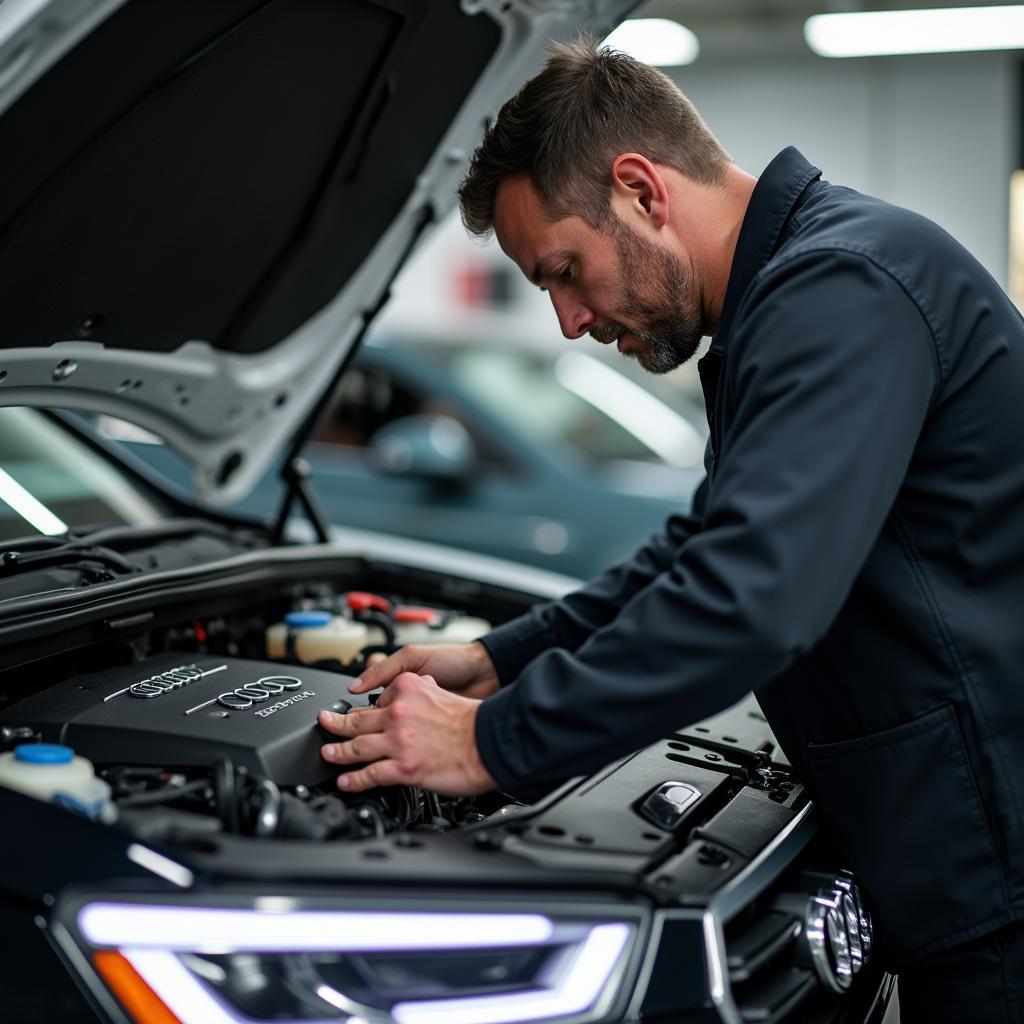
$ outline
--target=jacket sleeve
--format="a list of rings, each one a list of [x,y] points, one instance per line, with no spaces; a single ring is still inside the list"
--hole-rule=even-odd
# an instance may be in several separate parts
[[[521,783],[560,779],[591,771],[678,728],[718,712],[783,671],[821,638],[839,611],[894,502],[939,383],[935,342],[923,314],[896,280],[864,256],[831,250],[806,252],[765,268],[751,285],[738,310],[720,385],[730,415],[718,443],[717,467],[707,489],[701,530],[667,535],[614,616],[580,614],[571,621],[582,634],[593,621],[594,631],[535,656],[513,682],[482,704],[477,719],[477,741],[484,764],[501,787],[514,793]]]
[[[488,651],[502,685],[514,680],[528,663],[544,651],[554,648],[574,651],[593,633],[613,620],[618,612],[631,597],[669,567],[676,552],[685,540],[699,529],[700,514],[707,486],[706,478],[696,489],[689,515],[671,515],[662,531],[654,534],[632,557],[608,570],[580,589],[558,600],[539,604],[523,615],[495,629],[481,641]]]

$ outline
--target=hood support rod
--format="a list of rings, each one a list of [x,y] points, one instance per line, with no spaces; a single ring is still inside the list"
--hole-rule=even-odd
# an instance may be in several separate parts
[[[295,456],[290,459],[282,469],[281,476],[287,487],[285,499],[273,530],[273,544],[281,543],[291,509],[296,499],[300,503],[313,528],[319,543],[327,543],[329,539],[329,521],[311,483],[311,470],[309,464],[302,458]]]
[[[392,285],[400,270],[404,266],[425,228],[436,219],[432,205],[428,202],[421,209],[405,248],[393,269],[387,284],[375,306],[363,313],[363,321],[354,340],[329,386],[324,389],[292,441],[281,471],[281,476],[287,487],[284,501],[272,531],[273,543],[278,544],[283,540],[288,518],[294,501],[298,499],[312,525],[320,543],[328,543],[330,522],[316,496],[311,480],[311,471],[307,462],[299,456],[300,451],[333,397],[337,384],[355,358],[363,339],[376,316],[390,298]]]

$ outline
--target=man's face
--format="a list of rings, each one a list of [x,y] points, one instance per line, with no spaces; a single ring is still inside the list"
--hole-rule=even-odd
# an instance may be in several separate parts
[[[526,276],[550,294],[564,336],[575,339],[586,333],[606,345],[616,340],[619,351],[632,357],[651,373],[667,373],[694,355],[703,333],[701,311],[684,267],[685,253],[677,254],[642,237],[611,212],[606,227],[598,231],[576,216],[550,221],[532,185],[524,174],[504,180],[498,191],[495,214],[495,232],[502,248],[520,267]]]

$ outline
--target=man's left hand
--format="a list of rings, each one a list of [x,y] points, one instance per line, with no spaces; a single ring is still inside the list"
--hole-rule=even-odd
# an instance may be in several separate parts
[[[480,759],[475,740],[475,720],[480,701],[462,697],[440,688],[432,677],[406,672],[397,676],[372,707],[353,709],[345,715],[321,710],[318,721],[323,728],[345,741],[323,745],[321,752],[325,760],[336,765],[362,764],[366,767],[339,774],[337,786],[345,792],[358,792],[389,785],[409,785],[451,796],[467,796],[491,790],[496,786]]]

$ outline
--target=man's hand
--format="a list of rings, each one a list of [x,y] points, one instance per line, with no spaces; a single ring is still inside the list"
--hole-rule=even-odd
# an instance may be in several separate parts
[[[345,715],[322,710],[318,720],[325,729],[347,741],[323,745],[321,752],[325,760],[336,765],[366,764],[364,768],[339,774],[338,787],[351,793],[383,786],[405,784],[452,796],[467,796],[493,789],[496,784],[482,764],[475,741],[475,722],[479,701],[456,695],[439,687],[432,677],[403,672],[395,677],[374,707],[353,709]]]
[[[499,683],[493,664],[485,647],[477,641],[466,644],[408,646],[373,664],[349,688],[352,693],[363,693],[389,684],[403,673],[413,673],[434,678],[445,689],[476,700],[483,699],[499,690]]]

